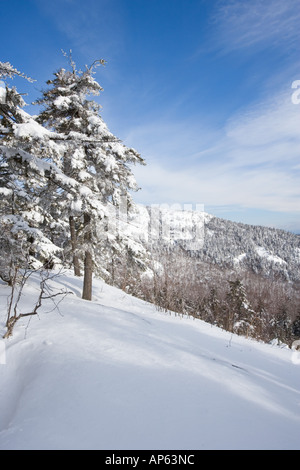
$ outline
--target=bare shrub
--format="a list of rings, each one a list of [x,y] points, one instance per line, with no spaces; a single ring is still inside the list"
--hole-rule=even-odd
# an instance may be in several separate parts
[[[13,333],[14,328],[17,322],[22,318],[37,315],[45,300],[49,300],[53,301],[54,309],[58,307],[59,302],[69,293],[63,289],[55,292],[49,283],[60,275],[57,272],[53,273],[49,270],[43,269],[34,270],[30,269],[25,269],[21,270],[16,265],[12,270],[11,283],[10,281],[11,291],[8,302],[6,321],[6,326],[7,330],[3,337],[4,338],[10,337]],[[39,290],[38,295],[31,308],[30,311],[22,311],[21,303],[20,302],[24,289],[30,277],[37,273],[40,277]],[[58,297],[61,299],[57,301]]]

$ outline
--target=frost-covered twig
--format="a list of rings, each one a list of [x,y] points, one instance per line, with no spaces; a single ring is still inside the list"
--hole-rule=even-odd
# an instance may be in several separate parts
[[[22,72],[19,71],[15,68],[8,62],[0,62],[0,78],[4,78],[2,79],[8,78],[12,79],[15,75],[19,76],[23,78],[32,83],[36,81],[37,80],[32,79]]]

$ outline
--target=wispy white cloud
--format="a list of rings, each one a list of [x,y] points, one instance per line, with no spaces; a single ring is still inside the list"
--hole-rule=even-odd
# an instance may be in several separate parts
[[[131,139],[139,142],[141,148],[149,157],[148,167],[135,169],[137,179],[142,188],[139,198],[141,202],[166,203],[184,202],[203,203],[208,206],[234,206],[289,213],[300,213],[300,176],[299,167],[300,155],[299,106],[292,105],[289,91],[273,101],[268,101],[235,116],[230,120],[221,132],[215,133],[215,140],[212,133],[194,124],[185,135],[183,128],[178,122],[171,133],[171,124],[155,129],[155,124],[150,127],[148,137],[145,127],[142,133],[132,131]],[[168,134],[164,131],[168,127]]]
[[[243,48],[255,46],[265,47],[266,45],[276,47],[282,46],[295,47],[299,40],[300,34],[299,29],[300,17],[299,0],[251,0],[251,2],[238,0],[224,1],[217,2],[217,7],[214,14],[213,21],[218,42],[225,51],[235,50]]]
[[[300,158],[300,137],[299,124],[300,110],[299,106],[293,104],[291,98],[292,90],[285,90],[285,94],[276,95],[270,99],[238,114],[229,120],[226,127],[226,133],[227,141],[231,143],[233,148],[231,155],[235,161],[241,160],[240,154],[244,160],[251,164],[259,164],[270,163],[273,165],[277,163],[282,163],[286,166]]]
[[[221,119],[218,115],[218,103],[212,99],[211,109],[197,108],[190,117],[183,115],[182,104],[190,100],[190,95],[183,96],[182,90],[176,90],[171,106],[163,92],[169,83],[160,84],[155,69],[152,74],[147,73],[142,93],[136,94],[138,74],[127,75],[127,81],[123,79],[124,69],[117,71],[122,77],[112,107],[109,101],[104,106],[105,119],[114,132],[128,144],[137,149],[148,162],[147,167],[135,168],[136,179],[143,190],[137,195],[137,201],[149,203],[203,203],[207,206],[247,208],[300,214],[300,190],[299,177],[300,147],[299,122],[300,105],[293,105],[291,101],[292,89],[288,89],[293,81],[300,78],[296,74],[299,61],[296,52],[300,37],[300,17],[299,0],[216,0],[206,42],[201,35],[201,43],[206,56],[210,53],[216,71],[220,72],[217,62],[220,57],[215,51],[222,52],[221,66],[225,55],[227,67],[234,65],[237,71],[236,58],[243,58],[243,62],[255,76],[248,79],[253,81],[251,99],[262,99],[256,106],[248,104],[245,94],[236,97],[236,106],[240,106],[242,100],[244,108],[229,118],[223,127],[213,127],[214,121],[220,123]],[[114,64],[110,62],[110,57],[121,57],[126,45],[127,24],[121,2],[117,0],[88,0],[83,4],[77,0],[55,0],[49,3],[42,0],[34,0],[72,44],[87,60],[102,57],[109,60],[106,75],[114,72]],[[261,72],[259,66],[271,51],[279,51],[278,58],[283,58],[284,66],[268,67]],[[252,60],[257,52],[263,52],[257,61]],[[284,83],[286,87],[283,94],[277,92]],[[195,88],[189,88],[186,93],[195,95]],[[246,68],[240,80],[247,80]]]

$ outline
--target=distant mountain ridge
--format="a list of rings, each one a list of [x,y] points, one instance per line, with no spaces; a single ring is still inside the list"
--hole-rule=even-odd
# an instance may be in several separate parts
[[[267,276],[290,281],[300,281],[300,236],[284,230],[234,222],[213,216],[202,211],[174,210],[163,207],[150,207],[138,205],[134,213],[129,220],[130,230],[134,239],[140,242],[147,248],[156,251],[164,249],[185,251],[189,256],[193,256],[205,262],[215,264],[221,267],[231,268],[237,270],[247,270]]]

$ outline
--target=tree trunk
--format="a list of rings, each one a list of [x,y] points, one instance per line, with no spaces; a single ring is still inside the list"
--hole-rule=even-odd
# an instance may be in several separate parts
[[[81,276],[80,266],[79,263],[79,259],[76,253],[77,245],[77,238],[76,234],[75,221],[73,216],[69,216],[69,223],[71,240],[71,244],[73,256],[74,276]]]
[[[84,265],[84,276],[83,289],[82,298],[86,300],[92,300],[92,283],[93,265],[93,261],[90,244],[91,244],[91,236],[90,223],[91,219],[90,215],[85,213],[84,216],[84,228],[85,232],[84,239],[86,246]]]

